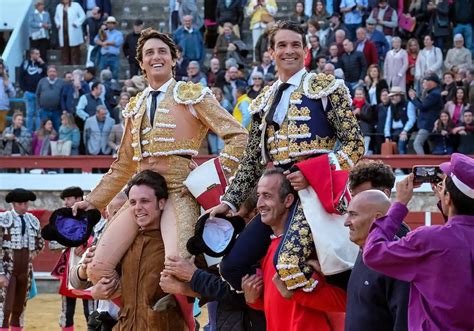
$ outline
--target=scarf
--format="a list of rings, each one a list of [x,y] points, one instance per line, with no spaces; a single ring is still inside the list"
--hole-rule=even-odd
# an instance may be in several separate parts
[[[363,109],[361,108],[365,105],[366,101],[365,99],[353,99],[352,102],[354,109],[358,109],[356,108]]]

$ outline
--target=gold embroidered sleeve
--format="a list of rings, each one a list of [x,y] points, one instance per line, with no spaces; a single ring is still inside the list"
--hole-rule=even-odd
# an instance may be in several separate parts
[[[132,131],[132,118],[127,118],[125,121],[124,133],[122,137],[116,160],[112,164],[109,170],[102,178],[99,183],[86,198],[86,200],[93,204],[96,208],[101,209],[106,207],[107,205],[125,185],[133,175],[137,168],[137,162],[132,160],[133,156],[132,139],[131,129]]]
[[[224,148],[219,156],[222,167],[229,174],[233,174],[240,162],[247,144],[248,134],[247,130],[241,126],[232,115],[219,105],[218,101],[212,96],[206,96],[201,103],[193,105],[198,117],[202,123],[224,140],[225,145]]]
[[[364,154],[364,140],[358,123],[350,108],[350,97],[348,89],[344,86],[340,86],[332,93],[328,97],[331,107],[328,113],[328,119],[334,130],[340,143],[340,145],[335,152],[342,169],[350,169]]]
[[[265,166],[260,163],[261,157],[260,138],[262,133],[259,127],[261,123],[261,116],[257,113],[252,116],[250,134],[248,144],[241,163],[238,167],[238,171],[221,200],[230,203],[237,208],[245,201],[256,185],[265,168]]]

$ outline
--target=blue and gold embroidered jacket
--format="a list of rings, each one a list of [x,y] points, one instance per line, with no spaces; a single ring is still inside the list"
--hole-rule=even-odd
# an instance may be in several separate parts
[[[309,73],[304,75],[299,87],[291,94],[288,111],[284,121],[277,131],[265,122],[265,116],[269,109],[278,88],[277,84],[265,88],[258,97],[254,100],[249,109],[252,115],[252,120],[249,140],[243,160],[234,179],[222,200],[230,203],[237,207],[243,202],[254,187],[264,170],[267,163],[272,161],[275,166],[280,166],[305,159],[311,156],[331,152],[335,153],[342,168],[347,170],[360,159],[364,153],[364,143],[358,123],[350,108],[351,102],[349,91],[342,80],[337,80],[331,75]]]

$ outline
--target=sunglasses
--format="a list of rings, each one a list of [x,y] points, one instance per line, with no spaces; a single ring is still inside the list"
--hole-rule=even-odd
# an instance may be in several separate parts
[[[255,77],[255,78],[252,79],[254,80],[261,80],[263,79],[259,77]]]

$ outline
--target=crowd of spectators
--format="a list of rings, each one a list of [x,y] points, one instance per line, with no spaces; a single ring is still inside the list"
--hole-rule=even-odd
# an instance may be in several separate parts
[[[474,154],[474,143],[471,105],[474,101],[474,69],[472,65],[474,5],[472,1],[426,0],[394,1],[342,0],[338,1],[306,0],[297,2],[289,18],[299,23],[307,32],[307,53],[304,64],[308,72],[332,74],[345,81],[353,97],[353,111],[360,123],[366,144],[366,154],[380,154],[384,142],[395,142],[399,154],[449,154],[455,151]],[[61,115],[71,114],[81,135],[79,147],[73,150],[80,154],[89,154],[84,126],[89,117],[95,117],[99,106],[107,109],[106,118],[112,118],[117,126],[121,123],[120,113],[128,99],[147,86],[136,60],[136,42],[146,24],[141,20],[135,20],[131,33],[125,34],[117,28],[118,22],[111,14],[110,1],[79,1],[63,0],[55,5],[37,0],[30,19],[31,50],[20,68],[18,83],[26,104],[25,125],[32,138],[41,127],[40,123],[50,119],[56,132],[61,132]],[[174,73],[177,80],[190,81],[211,87],[227,110],[246,127],[250,116],[247,105],[266,85],[270,85],[278,78],[278,71],[268,50],[268,32],[276,18],[285,18],[279,11],[278,0],[218,0],[214,12],[205,6],[204,16],[199,12],[194,0],[170,2],[171,35],[180,48]],[[0,87],[0,130],[5,131],[7,114],[10,110],[8,99],[14,97],[16,92],[1,67],[3,83]],[[52,46],[61,48],[61,63],[78,65],[76,70],[58,78],[56,67],[47,64],[47,49]],[[222,143],[210,132],[208,139],[208,153],[218,153]],[[119,82],[121,55],[129,62],[128,80]],[[110,126],[98,119],[100,135],[105,142],[111,133]],[[112,137],[100,154],[112,154],[117,146]],[[80,59],[82,43],[87,46],[87,59]],[[33,147],[27,144],[23,153],[34,154]],[[245,36],[246,26],[252,32]],[[213,26],[218,26],[213,39]],[[84,63],[88,66],[84,70],[79,65]],[[2,136],[3,146],[7,140]]]

